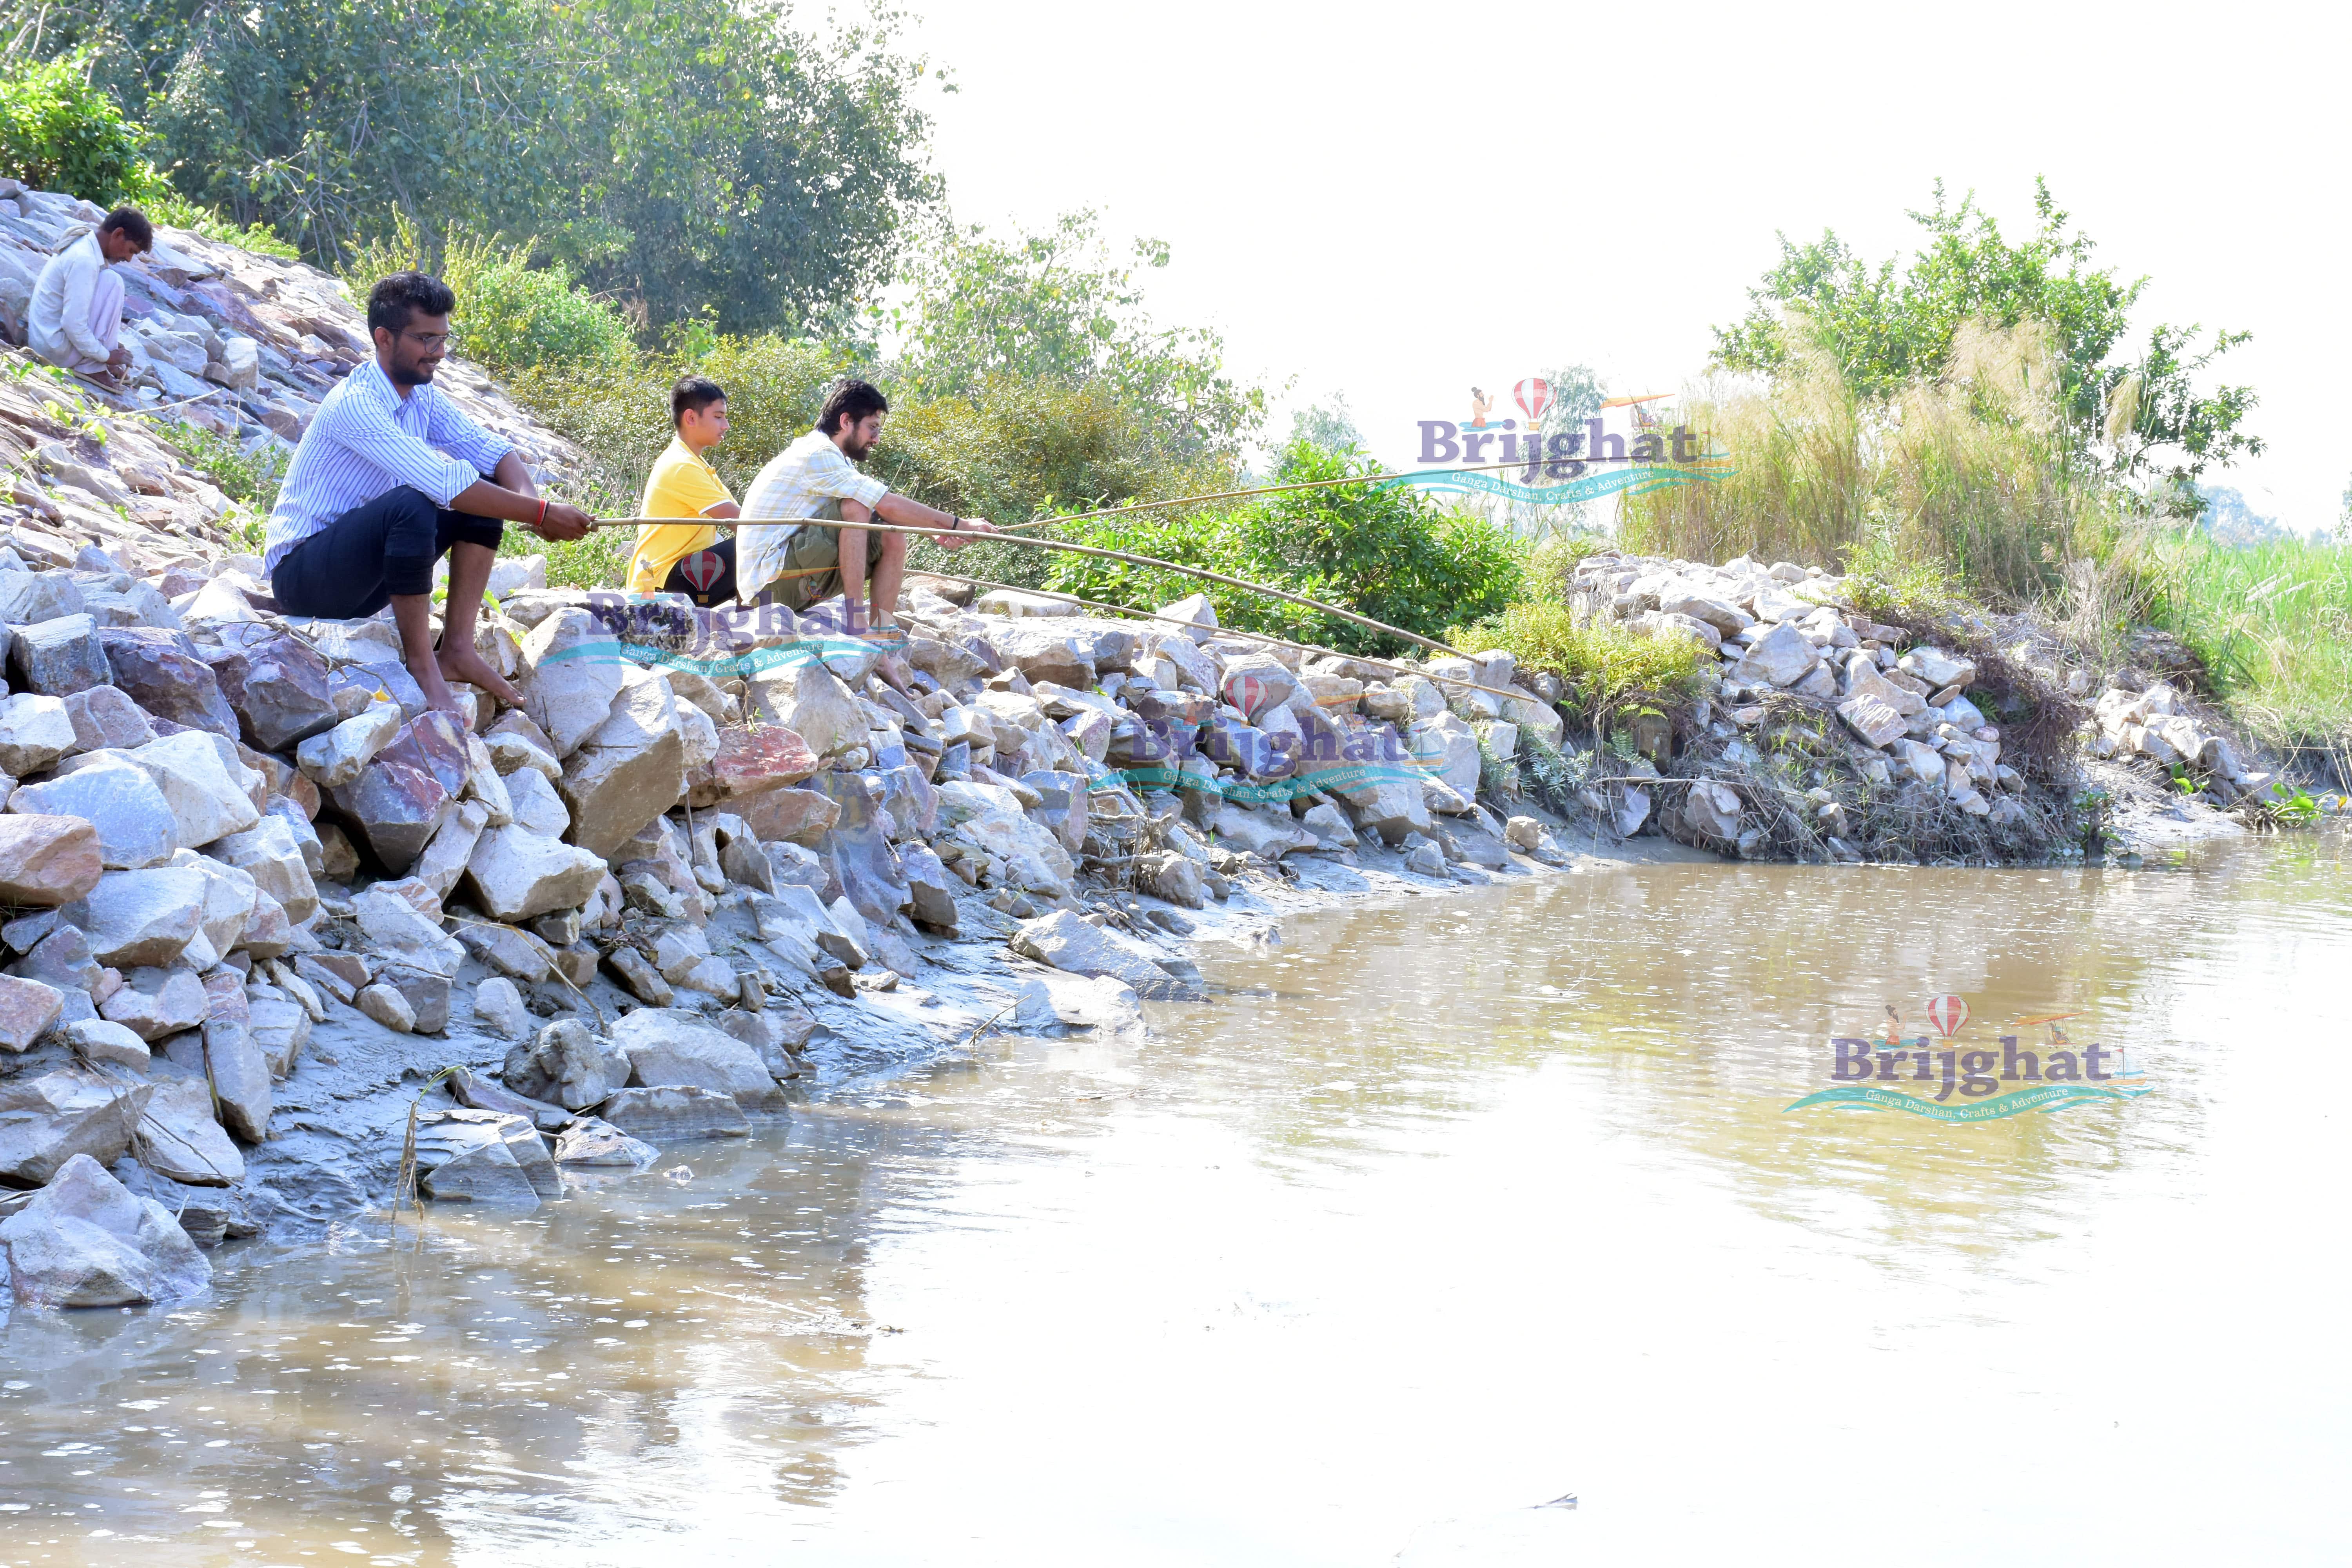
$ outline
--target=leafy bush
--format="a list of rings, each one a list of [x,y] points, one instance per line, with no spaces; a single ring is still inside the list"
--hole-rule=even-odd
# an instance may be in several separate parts
[[[1448,629],[1444,640],[1466,651],[1505,650],[1513,654],[1521,669],[1551,673],[1562,681],[1564,704],[1590,718],[1596,734],[1605,731],[1612,715],[1643,709],[1667,711],[1685,705],[1696,697],[1702,667],[1713,663],[1695,642],[1681,637],[1643,637],[1613,621],[1578,625],[1566,604],[1526,600],[1482,620]]]
[[[232,500],[264,518],[274,509],[286,461],[275,447],[264,447],[252,455],[245,452],[238,443],[190,423],[173,422],[159,432],[166,442]]]
[[[37,189],[62,190],[101,205],[163,194],[169,189],[144,157],[147,133],[126,119],[114,101],[87,80],[91,58],[86,50],[47,61],[14,64],[0,76],[0,170]]]
[[[1150,514],[1081,525],[1069,532],[1076,542],[1146,555],[1288,590],[1432,637],[1454,616],[1499,613],[1519,589],[1526,547],[1522,542],[1472,513],[1442,509],[1410,489],[1362,484],[1290,492],[1192,519]],[[1150,568],[1058,552],[1046,568],[1046,585],[1054,590],[1139,607],[1197,591],[1207,592],[1223,623],[1366,654],[1400,653],[1408,644],[1319,612]],[[1278,482],[1306,483],[1380,473],[1370,460],[1296,441],[1285,449]]]
[[[215,209],[196,205],[175,194],[150,194],[141,198],[140,207],[154,223],[176,227],[252,252],[289,260],[299,260],[301,253],[265,225],[243,226]]]
[[[341,276],[356,303],[363,303],[375,280],[411,268],[436,273],[457,297],[453,327],[456,351],[501,377],[527,369],[607,371],[633,356],[629,324],[614,305],[589,294],[561,261],[542,268],[530,266],[530,246],[506,247],[451,226],[436,251],[404,215],[395,214],[394,235],[354,247]]]

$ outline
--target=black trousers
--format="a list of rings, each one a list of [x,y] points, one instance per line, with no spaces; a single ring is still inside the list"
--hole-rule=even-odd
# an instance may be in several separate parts
[[[708,550],[690,552],[674,563],[664,582],[662,592],[688,595],[698,607],[710,608],[733,599],[736,592],[736,539],[731,535],[722,538]],[[698,586],[696,577],[706,579]]]
[[[503,535],[503,522],[446,510],[414,488],[398,487],[341,515],[291,551],[272,573],[272,593],[285,614],[303,617],[346,619],[372,616],[394,596],[430,594],[434,563],[457,542],[479,543],[496,549]]]

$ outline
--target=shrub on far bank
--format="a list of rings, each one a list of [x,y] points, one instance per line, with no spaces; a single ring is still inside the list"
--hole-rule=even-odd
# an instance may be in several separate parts
[[[1080,525],[1069,535],[1079,542],[1142,554],[1285,589],[1432,638],[1456,616],[1499,613],[1521,589],[1526,543],[1474,513],[1442,508],[1410,488],[1361,484],[1290,492],[1195,515],[1144,514]],[[1129,563],[1057,553],[1046,567],[1047,588],[1142,608],[1197,591],[1207,593],[1223,624],[1369,655],[1403,652],[1412,645],[1319,611]],[[1276,483],[1307,483],[1379,472],[1368,460],[1294,440],[1285,450]]]
[[[126,119],[112,99],[89,82],[89,54],[81,51],[44,62],[15,63],[0,74],[0,172],[36,189],[64,191],[101,205],[165,194],[169,187],[146,159],[147,132]]]
[[[1467,653],[1500,649],[1513,654],[1520,670],[1552,674],[1562,681],[1564,704],[1589,721],[1595,739],[1605,734],[1617,717],[1644,710],[1668,712],[1688,704],[1698,693],[1702,668],[1713,664],[1698,644],[1685,637],[1642,636],[1613,621],[1578,625],[1567,604],[1555,601],[1528,600],[1508,605],[1498,614],[1449,628],[1443,639]]]

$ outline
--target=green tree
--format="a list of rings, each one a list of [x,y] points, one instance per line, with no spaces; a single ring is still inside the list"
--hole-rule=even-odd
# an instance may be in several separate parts
[[[87,80],[91,63],[87,49],[49,60],[15,62],[0,78],[0,172],[37,189],[62,190],[102,205],[159,193],[163,184],[144,156],[147,133],[127,120],[111,99]]]
[[[1781,379],[1814,355],[1825,356],[1858,396],[1882,402],[1945,375],[1965,322],[2008,330],[2028,321],[2044,323],[2054,335],[2059,405],[2082,461],[2138,484],[2158,510],[2196,509],[2193,484],[2205,468],[2263,451],[2261,440],[2240,428],[2257,398],[2243,385],[2200,391],[2200,374],[2247,335],[2217,331],[2202,351],[2196,347],[2202,328],[2157,324],[2139,355],[2117,357],[2147,278],[2126,283],[2090,258],[2095,244],[2058,208],[2044,181],[2036,180],[2034,233],[2012,243],[1969,194],[1953,206],[1938,180],[1932,210],[1907,214],[1926,233],[1906,264],[1893,257],[1873,267],[1832,231],[1803,246],[1780,236],[1781,258],[1749,292],[1750,309],[1741,321],[1716,329],[1717,365]]]
[[[902,342],[898,381],[918,397],[971,396],[994,379],[1103,385],[1153,414],[1180,447],[1233,454],[1264,419],[1265,394],[1236,383],[1223,369],[1222,339],[1205,329],[1160,328],[1145,312],[1136,269],[1165,268],[1170,248],[1160,240],[1136,240],[1131,263],[1118,262],[1098,237],[1091,210],[1063,216],[1050,231],[999,241],[981,227],[939,230],[906,269],[913,298],[907,307],[876,318]]]
[[[937,184],[920,161],[927,122],[912,97],[924,66],[896,52],[884,25],[848,29],[825,45],[797,33],[773,7],[603,0],[282,0],[236,7],[194,0],[37,6],[42,48],[89,47],[98,81],[153,132],[156,158],[191,198],[274,226],[326,266],[389,231],[396,210],[428,235],[448,227],[539,246],[596,289],[622,297],[652,327],[709,310],[719,330],[803,329],[870,292],[887,276],[892,239],[908,213],[937,199]],[[28,47],[35,7],[18,4],[10,16]]]

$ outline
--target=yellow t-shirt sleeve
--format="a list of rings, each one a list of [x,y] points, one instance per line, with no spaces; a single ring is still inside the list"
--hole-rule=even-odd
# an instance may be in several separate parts
[[[646,516],[698,519],[709,508],[733,500],[724,485],[704,463],[673,451],[665,454],[650,476],[639,514]],[[697,521],[674,524],[641,524],[629,574],[630,592],[658,593],[671,568],[682,556],[717,542],[718,531],[707,523]]]

